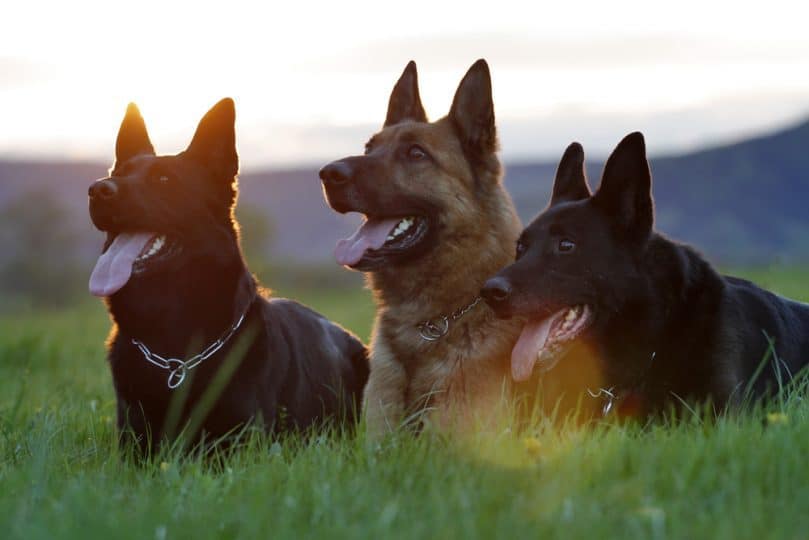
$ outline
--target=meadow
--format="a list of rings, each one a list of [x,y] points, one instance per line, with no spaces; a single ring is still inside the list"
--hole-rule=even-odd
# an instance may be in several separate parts
[[[89,301],[69,309],[26,311],[0,316],[0,525],[3,538],[352,538],[736,538],[806,538],[809,534],[809,408],[798,395],[753,412],[708,421],[696,416],[668,425],[601,424],[590,428],[553,429],[543,422],[520,434],[504,426],[500,431],[471,434],[462,440],[433,436],[395,435],[380,445],[369,445],[362,435],[329,434],[309,440],[271,441],[255,435],[222,465],[169,453],[142,467],[122,458],[116,445],[114,397],[103,348],[109,324],[103,304]],[[302,290],[280,286],[275,293],[298,298],[368,339],[373,308],[369,293],[358,288],[342,290]],[[809,284],[806,270],[773,268],[740,273],[786,295],[809,302]]]

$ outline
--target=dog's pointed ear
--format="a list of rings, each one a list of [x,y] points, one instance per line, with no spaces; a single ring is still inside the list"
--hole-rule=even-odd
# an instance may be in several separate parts
[[[584,152],[581,144],[574,142],[568,146],[561,159],[556,173],[550,205],[553,206],[560,203],[582,200],[590,197],[591,193],[587,182],[584,161]]]
[[[474,160],[497,151],[497,141],[491,79],[489,68],[485,60],[481,59],[473,64],[460,83],[453,100],[449,116],[459,136],[465,153]]]
[[[654,211],[651,190],[651,174],[647,158],[644,138],[641,133],[635,132],[627,136],[619,143],[606,162],[600,187],[593,198],[595,204],[604,211],[611,220],[627,233],[638,238],[644,238],[652,231]]]
[[[193,138],[186,152],[195,159],[208,167],[216,174],[230,181],[238,172],[238,156],[236,151],[235,134],[235,106],[232,98],[224,98],[212,107],[205,115],[200,122]]]
[[[427,117],[421,102],[418,84],[418,79],[417,68],[415,62],[411,60],[407,65],[393,89],[389,99],[388,109],[385,122],[383,128],[400,123],[406,120],[418,122],[427,122]]]
[[[115,153],[115,163],[116,165],[124,162],[137,155],[154,155],[154,150],[148,135],[144,121],[137,106],[133,103],[129,103],[123,120],[120,126],[116,142]]]

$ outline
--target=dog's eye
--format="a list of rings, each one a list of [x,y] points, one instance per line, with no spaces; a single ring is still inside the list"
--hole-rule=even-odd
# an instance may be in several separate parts
[[[557,247],[557,251],[560,253],[569,253],[575,250],[576,246],[575,242],[568,239],[561,239]]]
[[[518,241],[516,245],[516,254],[515,259],[517,260],[521,258],[527,250],[527,246],[522,241]]]
[[[417,161],[421,160],[427,157],[427,153],[423,148],[418,145],[412,145],[408,150],[407,155],[410,160]]]

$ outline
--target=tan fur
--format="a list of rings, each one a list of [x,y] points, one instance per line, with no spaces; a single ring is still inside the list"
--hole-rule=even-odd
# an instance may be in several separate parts
[[[417,323],[443,315],[447,315],[467,305],[477,297],[484,282],[513,259],[515,242],[522,228],[512,202],[502,185],[500,165],[494,153],[474,171],[468,163],[448,117],[433,123],[406,122],[385,128],[371,139],[370,151],[383,153],[403,140],[413,140],[428,150],[437,163],[419,175],[407,174],[391,159],[383,177],[388,192],[416,194],[434,201],[441,208],[439,240],[431,251],[410,263],[377,270],[367,276],[377,304],[377,313],[372,341],[371,372],[364,399],[368,436],[375,438],[396,427],[408,416],[429,406],[429,422],[444,427],[454,423],[467,424],[469,420],[486,420],[509,391],[511,351],[521,328],[522,320],[499,320],[483,302],[450,326],[449,333],[434,343],[420,338]]]

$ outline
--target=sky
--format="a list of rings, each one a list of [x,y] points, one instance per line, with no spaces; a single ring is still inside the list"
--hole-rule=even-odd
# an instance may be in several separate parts
[[[237,133],[242,169],[314,165],[358,151],[383,122],[390,90],[409,59],[417,61],[423,102],[431,119],[446,114],[460,78],[477,58],[487,58],[492,72],[496,113],[504,161],[556,159],[571,140],[581,141],[589,155],[604,156],[628,131],[643,130],[651,153],[675,153],[777,129],[809,118],[809,7],[799,1],[645,1],[511,2],[368,1],[310,2],[136,2],[96,1],[46,2],[32,0],[16,3],[0,20],[0,158],[111,160],[117,129],[128,102],[138,103],[159,154],[183,150],[203,113],[224,95],[234,97],[237,107]]]

